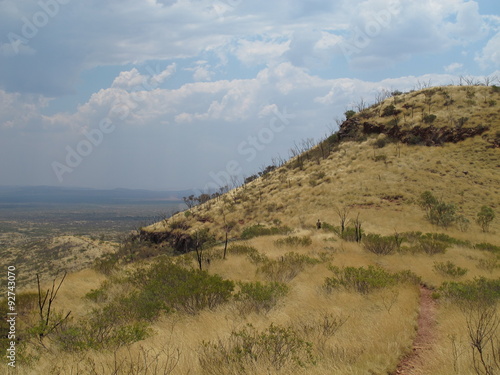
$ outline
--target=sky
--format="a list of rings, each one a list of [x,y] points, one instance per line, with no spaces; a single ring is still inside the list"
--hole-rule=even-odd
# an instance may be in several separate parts
[[[43,185],[73,187],[169,190],[191,189],[202,191],[233,184],[271,164],[273,160],[290,158],[290,148],[309,139],[316,141],[336,130],[346,111],[363,102],[370,103],[383,91],[406,91],[432,85],[458,84],[461,76],[481,80],[500,77],[500,3],[496,0],[337,0],[251,0],[0,0],[0,185]]]

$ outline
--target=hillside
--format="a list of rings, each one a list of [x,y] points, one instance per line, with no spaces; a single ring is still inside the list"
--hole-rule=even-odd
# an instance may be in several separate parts
[[[161,232],[167,230],[170,222],[182,221],[193,230],[197,228],[210,228],[221,237],[221,229],[224,225],[221,211],[225,213],[226,221],[238,223],[230,234],[236,238],[245,227],[258,224],[273,225],[276,221],[291,228],[313,228],[318,219],[333,224],[338,220],[334,207],[349,206],[353,214],[359,213],[365,229],[370,232],[381,233],[412,230],[431,230],[417,204],[420,194],[428,189],[436,196],[456,205],[460,213],[472,220],[482,204],[498,209],[500,202],[500,161],[498,148],[500,140],[500,122],[499,115],[500,93],[490,87],[459,86],[427,89],[422,91],[397,95],[358,113],[342,124],[340,130],[315,147],[260,178],[232,191],[224,196],[179,214],[164,222],[145,228],[145,232]],[[424,123],[428,115],[437,116],[431,124]]]
[[[348,111],[340,129],[309,149],[297,149],[294,157],[282,165],[269,166],[260,177],[247,179],[247,184],[208,199],[199,197],[200,204],[150,226],[131,236],[116,252],[103,255],[92,268],[67,276],[54,303],[55,312],[47,324],[40,323],[37,291],[23,291],[19,296],[19,374],[353,374],[480,374],[486,368],[500,369],[500,363],[494,355],[500,348],[497,305],[500,298],[500,172],[500,90],[492,86],[448,86],[392,95],[371,106],[359,103],[359,112]],[[497,216],[483,228],[475,222],[483,205]],[[479,345],[484,357],[470,341],[473,333],[484,335]],[[69,310],[71,319],[63,320]]]

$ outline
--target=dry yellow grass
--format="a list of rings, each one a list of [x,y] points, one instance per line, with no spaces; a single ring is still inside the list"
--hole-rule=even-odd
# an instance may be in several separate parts
[[[500,278],[500,268],[488,270],[479,267],[481,259],[495,261],[496,255],[467,246],[452,245],[444,254],[433,255],[404,253],[380,256],[367,252],[362,245],[341,240],[334,234],[314,229],[317,219],[338,227],[339,219],[334,207],[350,207],[349,220],[359,215],[364,232],[386,235],[412,231],[441,233],[474,244],[485,242],[499,245],[500,220],[496,219],[487,234],[473,222],[480,207],[487,204],[497,210],[500,206],[500,157],[498,148],[490,147],[500,127],[497,104],[491,106],[491,99],[500,102],[499,93],[491,93],[490,87],[444,87],[454,104],[445,107],[446,94],[438,90],[432,97],[429,111],[437,116],[435,127],[447,126],[462,117],[470,117],[464,127],[487,125],[491,128],[482,135],[457,143],[437,147],[413,146],[390,143],[382,148],[374,148],[374,141],[385,136],[374,136],[360,142],[344,142],[325,159],[306,161],[302,169],[285,166],[245,186],[228,193],[226,197],[191,209],[191,215],[180,213],[166,222],[157,223],[145,230],[164,231],[172,221],[185,220],[193,230],[204,227],[223,239],[223,209],[227,220],[238,223],[229,236],[236,237],[247,227],[258,224],[287,226],[294,230],[293,236],[310,236],[311,246],[277,247],[274,241],[284,236],[257,237],[243,242],[271,259],[278,260],[291,251],[321,260],[317,264],[308,265],[289,283],[289,292],[269,313],[243,312],[235,301],[193,316],[177,313],[164,316],[150,327],[155,333],[146,339],[114,352],[65,353],[53,348],[45,352],[33,368],[19,369],[18,374],[87,374],[93,362],[103,374],[111,374],[117,357],[119,363],[134,362],[146,350],[162,354],[162,360],[174,359],[179,350],[179,362],[171,374],[205,374],[199,360],[203,341],[227,341],[231,333],[251,324],[260,332],[273,324],[291,327],[298,332],[309,326],[318,324],[325,315],[347,319],[333,336],[321,339],[306,333],[304,338],[312,343],[316,364],[303,368],[285,367],[280,371],[268,370],[265,363],[257,361],[254,369],[256,374],[386,374],[394,370],[401,357],[410,350],[416,331],[419,298],[417,287],[402,284],[364,295],[339,289],[327,294],[323,287],[326,278],[333,275],[328,266],[353,267],[377,265],[393,273],[410,269],[429,287],[436,288],[446,281],[471,280],[475,277]],[[464,327],[464,317],[454,305],[442,300],[438,304],[437,340],[421,372],[431,374],[472,374],[470,347]],[[467,233],[454,226],[447,229],[439,228],[429,223],[417,203],[420,194],[426,190],[454,205],[472,222]],[[81,298],[88,290],[97,288],[104,278],[89,270],[68,276],[56,305],[61,309],[74,311],[75,317],[84,315],[93,305]],[[245,255],[229,254],[226,260],[212,254],[208,271],[234,281],[266,281],[265,277]],[[403,127],[410,128],[420,124],[423,113],[428,115],[429,105],[425,93],[409,93],[385,102],[382,107],[393,104],[400,110],[406,104],[415,106],[413,118],[409,109],[400,119]],[[434,263],[448,261],[468,270],[467,275],[454,279],[435,271]],[[374,116],[368,121],[386,124],[391,118]],[[210,217],[211,221],[197,221],[201,217]],[[222,251],[220,247],[210,251],[214,254]]]

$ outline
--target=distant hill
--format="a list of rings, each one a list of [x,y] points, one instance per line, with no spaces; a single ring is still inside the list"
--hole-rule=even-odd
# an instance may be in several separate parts
[[[159,191],[124,189],[115,189],[107,190],[99,189],[77,188],[58,187],[48,186],[0,186],[0,203],[20,204],[37,203],[52,203],[91,204],[116,204],[125,203],[129,204],[138,203],[142,204],[157,203],[160,201],[182,201],[182,197],[190,193],[192,191]]]
[[[229,234],[233,237],[239,237],[247,227],[259,224],[270,226],[282,225],[292,228],[312,228],[318,219],[334,224],[339,220],[334,207],[349,207],[352,216],[359,214],[365,228],[373,232],[388,233],[398,230],[418,230],[428,225],[418,204],[419,197],[425,191],[431,191],[436,197],[456,206],[458,214],[473,223],[480,206],[486,205],[495,209],[500,208],[500,120],[499,116],[500,90],[497,86],[446,86],[404,93],[396,92],[370,106],[358,105],[360,111],[347,111],[345,120],[338,131],[309,149],[297,149],[294,157],[282,165],[274,165],[267,168],[267,173],[240,187],[160,223],[146,228],[144,232],[166,232],[162,237],[167,238],[174,222],[182,221],[188,233],[206,227],[220,238],[224,237],[224,220],[236,223]]]

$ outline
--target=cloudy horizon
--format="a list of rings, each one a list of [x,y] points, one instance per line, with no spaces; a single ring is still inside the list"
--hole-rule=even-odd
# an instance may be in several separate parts
[[[500,78],[500,6],[497,1],[433,0],[298,1],[198,0],[111,0],[106,2],[69,0],[14,1],[0,0],[0,185],[38,185],[171,190],[212,188],[234,177],[240,179],[256,172],[277,157],[288,159],[290,148],[305,139],[317,140],[337,127],[337,119],[361,100],[371,103],[382,90],[411,90],[427,85],[458,84],[462,76],[479,80]]]

